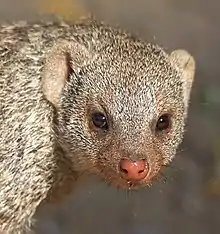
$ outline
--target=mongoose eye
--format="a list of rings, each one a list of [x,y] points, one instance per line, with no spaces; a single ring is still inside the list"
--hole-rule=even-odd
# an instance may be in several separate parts
[[[169,129],[171,125],[171,118],[169,114],[164,114],[160,116],[157,122],[156,127],[156,131],[163,131]]]
[[[100,128],[106,130],[108,129],[107,119],[105,115],[103,113],[97,112],[95,113],[93,113],[92,116],[92,121],[94,126],[98,128]]]

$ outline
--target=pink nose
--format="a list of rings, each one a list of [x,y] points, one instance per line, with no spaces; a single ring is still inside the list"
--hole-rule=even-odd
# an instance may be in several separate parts
[[[143,179],[147,176],[149,170],[147,166],[145,161],[143,160],[134,161],[127,159],[121,159],[119,167],[121,176],[125,179],[131,181],[139,181]]]

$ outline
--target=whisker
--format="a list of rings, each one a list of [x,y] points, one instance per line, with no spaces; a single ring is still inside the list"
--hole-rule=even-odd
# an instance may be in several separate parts
[[[167,182],[168,178],[163,172],[159,172],[158,177],[157,176],[158,181],[165,183]]]

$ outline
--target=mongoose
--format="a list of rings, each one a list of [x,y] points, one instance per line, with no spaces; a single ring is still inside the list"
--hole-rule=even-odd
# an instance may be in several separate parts
[[[145,42],[125,30],[92,20],[84,20],[73,25],[63,22],[49,22],[30,23],[22,22],[0,25],[0,191],[0,233],[13,234],[30,233],[33,222],[33,216],[40,203],[64,200],[66,194],[72,190],[74,182],[81,173],[89,173],[96,174],[107,182],[116,186],[127,189],[138,188],[148,185],[158,174],[162,166],[167,164],[174,158],[177,148],[182,141],[188,109],[189,100],[195,72],[195,60],[187,51],[180,49],[169,53],[163,50],[160,46]]]

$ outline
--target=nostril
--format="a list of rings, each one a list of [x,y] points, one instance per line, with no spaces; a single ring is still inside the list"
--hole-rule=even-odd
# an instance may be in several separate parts
[[[120,169],[123,173],[128,174],[128,171],[126,169],[120,168]]]
[[[144,168],[143,170],[139,170],[138,173],[139,174],[143,173],[145,170]]]

